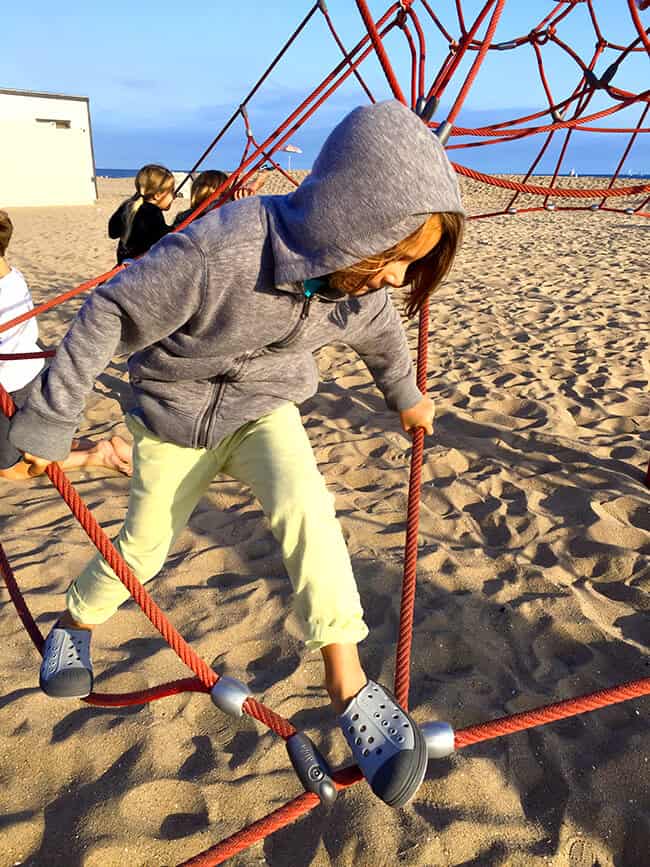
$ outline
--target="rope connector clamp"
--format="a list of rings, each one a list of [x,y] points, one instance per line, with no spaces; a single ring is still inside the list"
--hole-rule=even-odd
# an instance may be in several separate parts
[[[436,95],[432,95],[428,100],[423,96],[419,96],[416,103],[415,112],[425,123],[428,123],[435,112],[437,111],[440,101]]]
[[[435,132],[435,134],[443,146],[447,143],[452,129],[452,125],[447,121],[443,121],[438,127]]]
[[[235,717],[241,717],[243,714],[243,705],[247,699],[251,696],[249,689],[244,683],[237,679],[225,676],[221,676],[211,689],[211,699],[216,706],[225,713]]]
[[[297,732],[286,740],[287,751],[293,767],[305,790],[318,796],[322,804],[329,805],[337,799],[337,791],[336,786],[331,776],[331,771],[325,759],[310,738],[302,732]]]
[[[431,721],[420,726],[420,730],[424,736],[427,748],[428,758],[433,759],[442,758],[455,753],[455,737],[453,729],[449,723],[438,721]]]

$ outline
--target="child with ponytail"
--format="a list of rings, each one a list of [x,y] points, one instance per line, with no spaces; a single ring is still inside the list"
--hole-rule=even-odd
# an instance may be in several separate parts
[[[158,164],[147,164],[139,170],[135,179],[135,194],[123,202],[111,217],[108,226],[109,238],[119,239],[117,250],[117,263],[121,264],[125,259],[139,257],[171,230],[165,221],[162,212],[169,210],[174,198],[175,181],[172,172]]]

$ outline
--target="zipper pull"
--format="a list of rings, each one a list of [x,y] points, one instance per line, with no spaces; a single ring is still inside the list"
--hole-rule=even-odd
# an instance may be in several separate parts
[[[305,288],[304,286],[303,291],[303,303],[300,315],[300,319],[303,320],[307,318],[309,313],[310,304],[314,293],[312,289]]]

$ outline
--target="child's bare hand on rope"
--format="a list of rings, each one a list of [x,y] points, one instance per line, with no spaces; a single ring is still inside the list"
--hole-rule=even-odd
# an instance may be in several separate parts
[[[421,401],[409,409],[400,412],[400,419],[402,428],[405,432],[414,431],[418,428],[423,428],[426,434],[431,435],[433,432],[433,425],[435,414],[435,403],[427,397],[423,397]]]
[[[234,194],[233,198],[237,200],[257,194],[263,187],[266,181],[266,176],[259,174],[254,180],[237,190]]]

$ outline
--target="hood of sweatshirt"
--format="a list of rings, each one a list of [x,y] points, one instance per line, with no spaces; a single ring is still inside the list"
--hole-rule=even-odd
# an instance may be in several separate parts
[[[349,266],[369,256],[382,253],[419,228],[431,214],[445,212],[464,213],[457,178],[438,139],[412,111],[397,101],[391,100],[355,109],[335,128],[324,143],[310,174],[296,191],[281,197],[267,197],[266,202],[272,229],[271,238],[275,263],[275,279],[278,284],[318,277]]]

